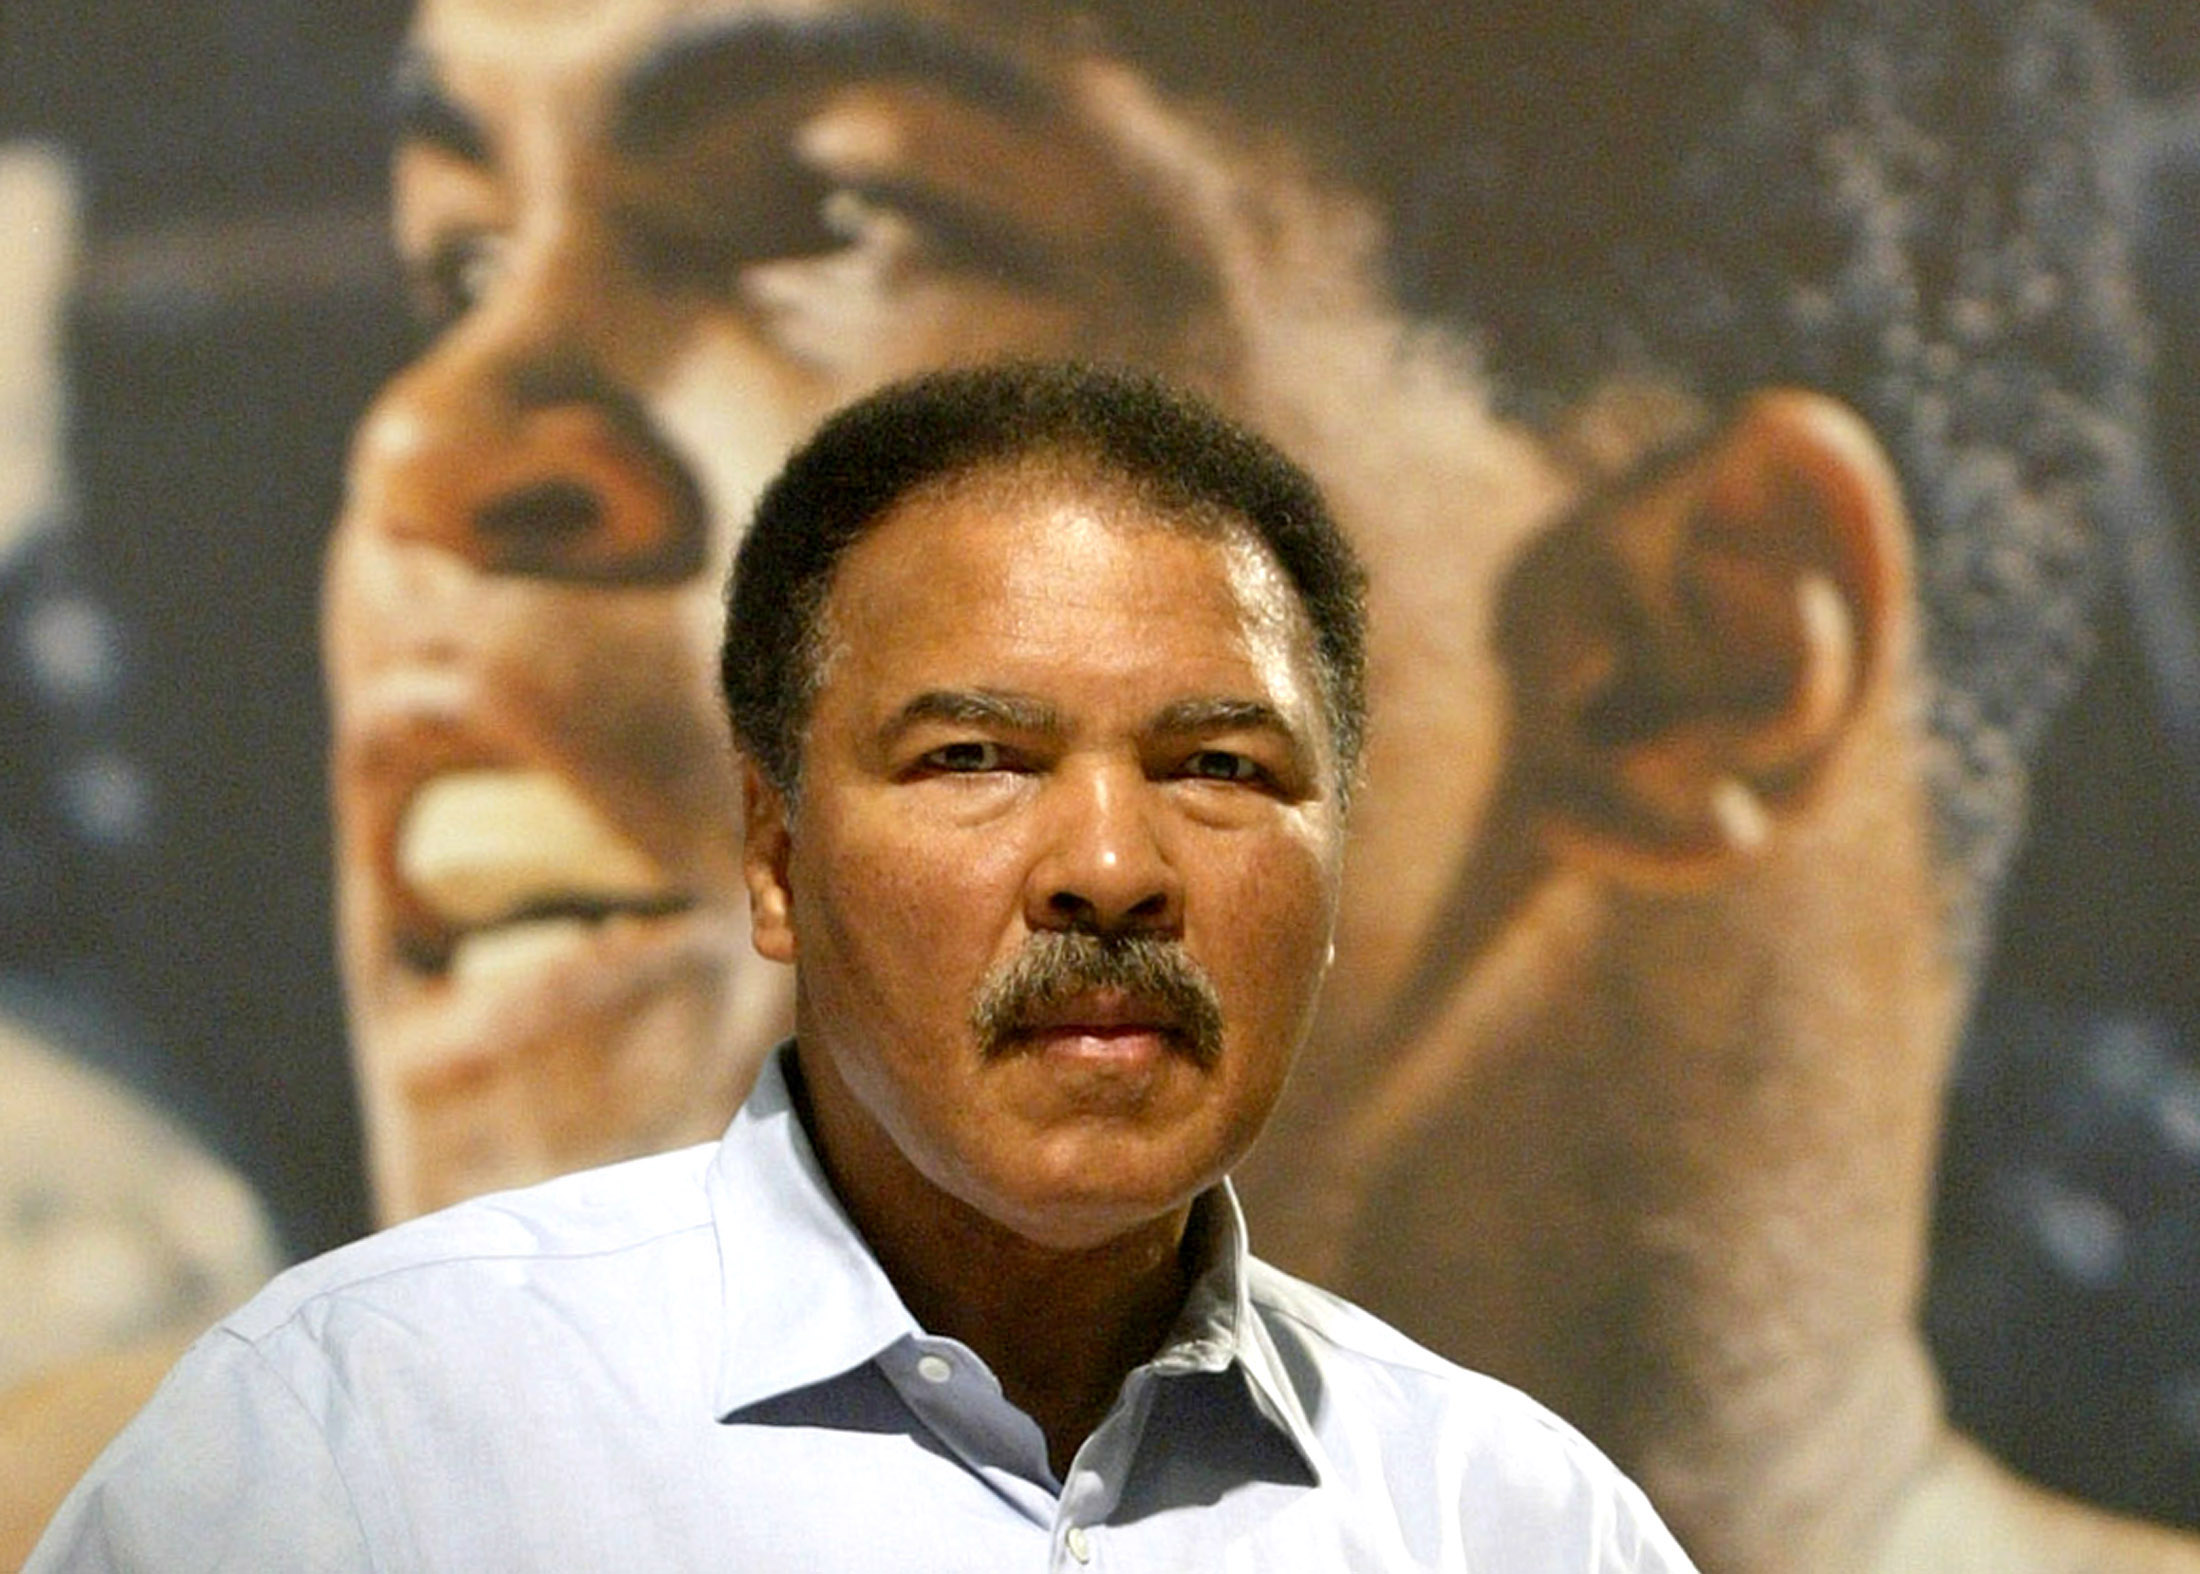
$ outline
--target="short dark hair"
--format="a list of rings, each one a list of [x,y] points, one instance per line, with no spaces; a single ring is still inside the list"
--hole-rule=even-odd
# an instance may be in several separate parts
[[[1241,526],[1269,552],[1294,589],[1313,632],[1323,703],[1338,765],[1338,791],[1347,794],[1357,769],[1366,716],[1364,571],[1310,476],[1272,444],[1186,392],[1147,374],[1082,364],[1014,361],[941,370],[888,386],[834,414],[791,458],[762,495],[732,568],[720,679],[736,739],[774,786],[791,794],[799,783],[802,734],[822,671],[823,615],[834,572],[846,551],[895,505],[923,488],[1022,462],[1085,464],[1174,520],[1199,528]]]

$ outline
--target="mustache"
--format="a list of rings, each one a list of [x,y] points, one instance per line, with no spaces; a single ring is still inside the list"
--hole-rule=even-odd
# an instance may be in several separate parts
[[[1160,1014],[1164,1031],[1198,1067],[1210,1068],[1221,1056],[1223,1025],[1219,995],[1209,978],[1178,942],[1147,935],[1052,931],[1035,934],[1014,957],[996,967],[982,983],[972,1010],[972,1025],[981,1052],[990,1059],[1012,1052],[1014,1041],[1079,995],[1103,991],[1121,992]]]

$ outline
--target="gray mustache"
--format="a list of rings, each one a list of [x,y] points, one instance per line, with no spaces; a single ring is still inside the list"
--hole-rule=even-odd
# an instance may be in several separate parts
[[[1167,1031],[1194,1063],[1205,1069],[1221,1058],[1222,1012],[1215,986],[1177,942],[1146,935],[1050,931],[1034,935],[1012,959],[992,970],[981,986],[971,1020],[981,1050],[989,1059],[1010,1052],[1017,1036],[1076,996],[1100,990],[1117,990],[1164,1014]]]

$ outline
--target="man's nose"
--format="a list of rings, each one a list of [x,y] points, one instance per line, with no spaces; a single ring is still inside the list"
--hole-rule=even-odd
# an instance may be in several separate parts
[[[1033,929],[1174,934],[1182,928],[1184,891],[1180,871],[1166,838],[1153,787],[1134,766],[1062,772],[1046,789],[1041,825],[1042,844],[1027,886],[1026,920]]]
[[[393,537],[437,546],[490,573],[612,584],[669,582],[700,571],[707,547],[704,507],[692,476],[658,437],[638,398],[611,375],[590,349],[572,309],[547,300],[515,299],[461,321],[382,392],[358,431],[351,458],[349,509],[353,519]]]

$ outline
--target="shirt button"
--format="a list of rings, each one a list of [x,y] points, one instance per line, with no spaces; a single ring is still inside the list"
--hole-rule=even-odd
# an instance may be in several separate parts
[[[1084,1526],[1072,1525],[1067,1532],[1066,1543],[1071,1554],[1079,1564],[1089,1563],[1091,1558],[1091,1549],[1090,1540]]]
[[[918,1361],[916,1369],[920,1376],[932,1384],[945,1384],[953,1374],[952,1364],[946,1359],[936,1354],[926,1354]]]

